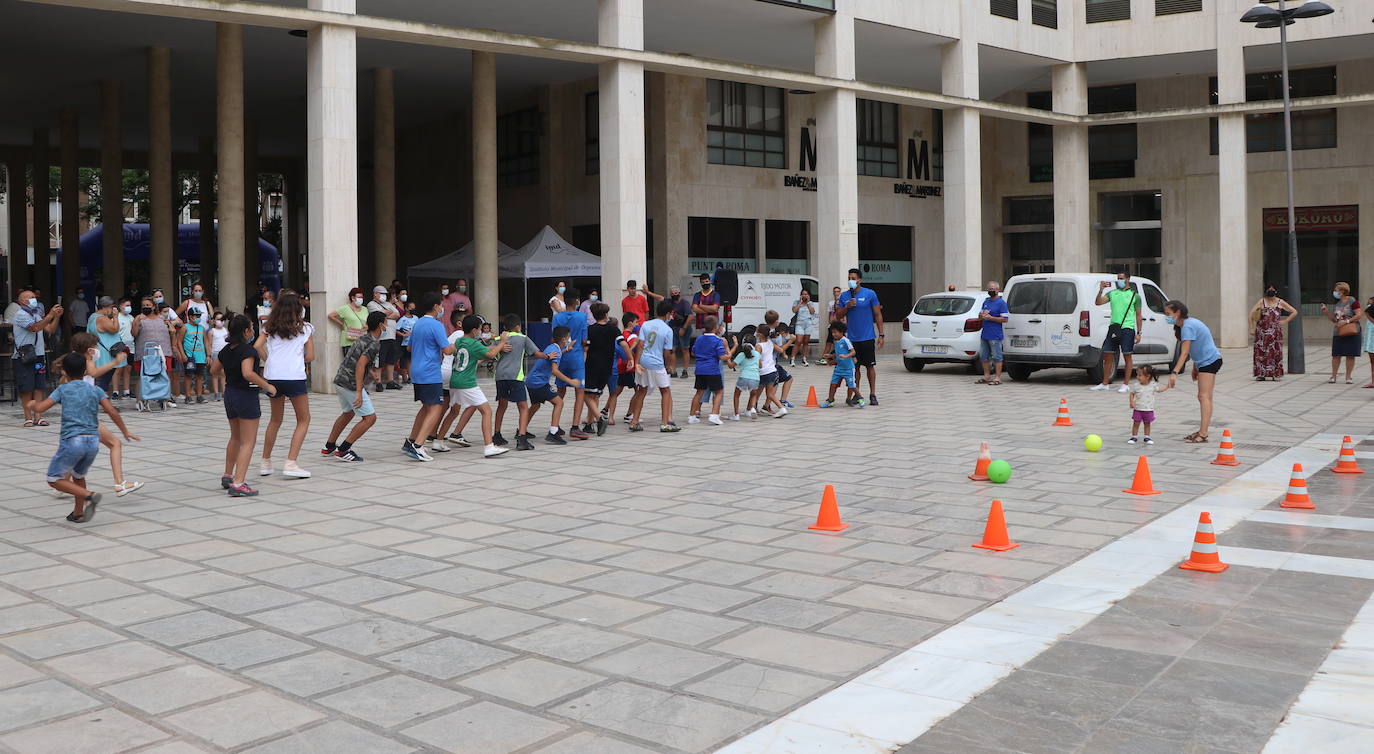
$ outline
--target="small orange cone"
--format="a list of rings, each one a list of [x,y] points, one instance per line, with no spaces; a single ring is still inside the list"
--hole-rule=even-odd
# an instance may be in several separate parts
[[[1310,500],[1308,493],[1302,465],[1296,462],[1293,467],[1288,490],[1285,498],[1280,504],[1280,508],[1305,509],[1313,509],[1317,508]]]
[[[1067,406],[1067,398],[1061,398],[1061,403],[1058,409],[1056,419],[1051,426],[1073,426]]]
[[[982,542],[972,544],[972,547],[997,551],[1005,551],[1018,547],[1020,543],[1015,543],[1010,541],[1000,500],[994,500],[991,505]]]
[[[989,481],[989,477],[987,474],[988,467],[991,462],[990,447],[988,441],[983,441],[980,446],[979,457],[976,463],[974,472],[967,477],[974,481]]]
[[[1219,573],[1227,569],[1229,565],[1220,561],[1211,517],[1209,512],[1201,512],[1200,517],[1192,551],[1188,559],[1179,566],[1180,569]]]
[[[824,491],[816,523],[808,528],[812,530],[836,532],[842,531],[848,528],[848,524],[842,523],[834,489],[832,485],[826,485]]]
[[[809,390],[808,396],[805,405],[807,407],[819,408],[819,404],[817,395],[814,385]]]
[[[1351,436],[1344,436],[1338,460],[1333,470],[1334,473],[1351,474],[1360,474],[1364,473],[1358,466]]]
[[[1241,465],[1234,453],[1234,447],[1229,429],[1225,429],[1223,433],[1216,459],[1212,461],[1212,465],[1235,466]]]
[[[1147,459],[1145,456],[1140,456],[1138,461],[1131,488],[1122,491],[1130,494],[1143,495],[1154,495],[1161,493],[1153,488],[1152,481]]]

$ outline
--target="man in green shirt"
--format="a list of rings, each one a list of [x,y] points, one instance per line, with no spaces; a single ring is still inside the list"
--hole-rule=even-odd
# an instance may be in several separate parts
[[[457,403],[463,410],[456,428],[457,443],[466,447],[466,442],[461,439],[463,429],[473,412],[480,412],[484,444],[484,457],[494,457],[508,452],[509,448],[497,446],[493,440],[493,415],[486,396],[478,386],[477,371],[479,363],[484,359],[493,358],[512,348],[509,340],[502,340],[489,347],[474,336],[480,332],[483,320],[479,315],[468,315],[462,322],[464,336],[455,342],[455,350],[449,387],[450,391],[450,405]]]
[[[1115,356],[1120,353],[1124,363],[1124,374],[1123,385],[1118,389],[1118,393],[1126,393],[1133,373],[1133,348],[1139,341],[1142,328],[1139,288],[1131,282],[1129,273],[1118,273],[1116,281],[1102,281],[1095,301],[1096,305],[1110,304],[1111,317],[1107,335],[1102,346],[1103,358],[1103,378],[1100,384],[1092,386],[1092,390],[1104,391],[1108,389],[1115,372]]]

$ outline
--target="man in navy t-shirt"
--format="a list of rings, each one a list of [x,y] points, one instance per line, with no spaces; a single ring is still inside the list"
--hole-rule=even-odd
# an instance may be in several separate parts
[[[1004,297],[1000,296],[1000,284],[995,281],[989,281],[986,288],[988,297],[982,306],[979,315],[981,322],[980,349],[980,358],[982,362],[983,376],[976,384],[984,384],[999,385],[1003,367],[1003,324],[1008,321],[1009,309]],[[992,373],[995,363],[995,377]]]
[[[851,268],[848,272],[848,290],[842,293],[837,304],[837,311],[844,311],[847,328],[847,336],[854,348],[854,365],[865,367],[870,387],[869,405],[877,406],[876,385],[876,351],[884,345],[882,309],[877,293],[871,289],[862,287],[862,272],[857,268]],[[856,369],[857,388],[861,394],[864,373]]]

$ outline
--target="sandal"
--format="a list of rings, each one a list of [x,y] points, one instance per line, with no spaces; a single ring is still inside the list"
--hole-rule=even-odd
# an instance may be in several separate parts
[[[995,379],[990,381],[986,384],[990,385],[994,386],[1002,384],[1000,380]]]
[[[1188,437],[1184,442],[1191,444],[1204,444],[1208,442],[1207,436],[1196,433],[1194,433]]]
[[[1349,378],[1345,379],[1345,384],[1349,385],[1353,385],[1353,380]]]
[[[1336,383],[1336,379],[1333,375],[1327,382],[1329,384],[1334,384]]]
[[[988,384],[992,381],[986,378],[980,378],[973,384]]]
[[[30,428],[35,426],[34,420],[25,420],[22,427]]]
[[[50,426],[49,422],[44,419],[37,419],[35,426],[42,427],[46,427]]]

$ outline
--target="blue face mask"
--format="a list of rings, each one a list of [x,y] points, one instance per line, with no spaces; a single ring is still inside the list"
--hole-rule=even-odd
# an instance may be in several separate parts
[[[1168,324],[1172,325],[1176,324],[1175,318],[1171,316],[1166,316],[1165,320]]]
[[[1118,289],[1126,289],[1127,285],[1126,281],[1117,279],[1115,282],[1115,287]]]
[[[848,287],[852,290],[858,288],[859,281],[852,279],[848,280]]]
[[[1342,293],[1337,290],[1332,292],[1333,298],[1338,301],[1342,299]]]

